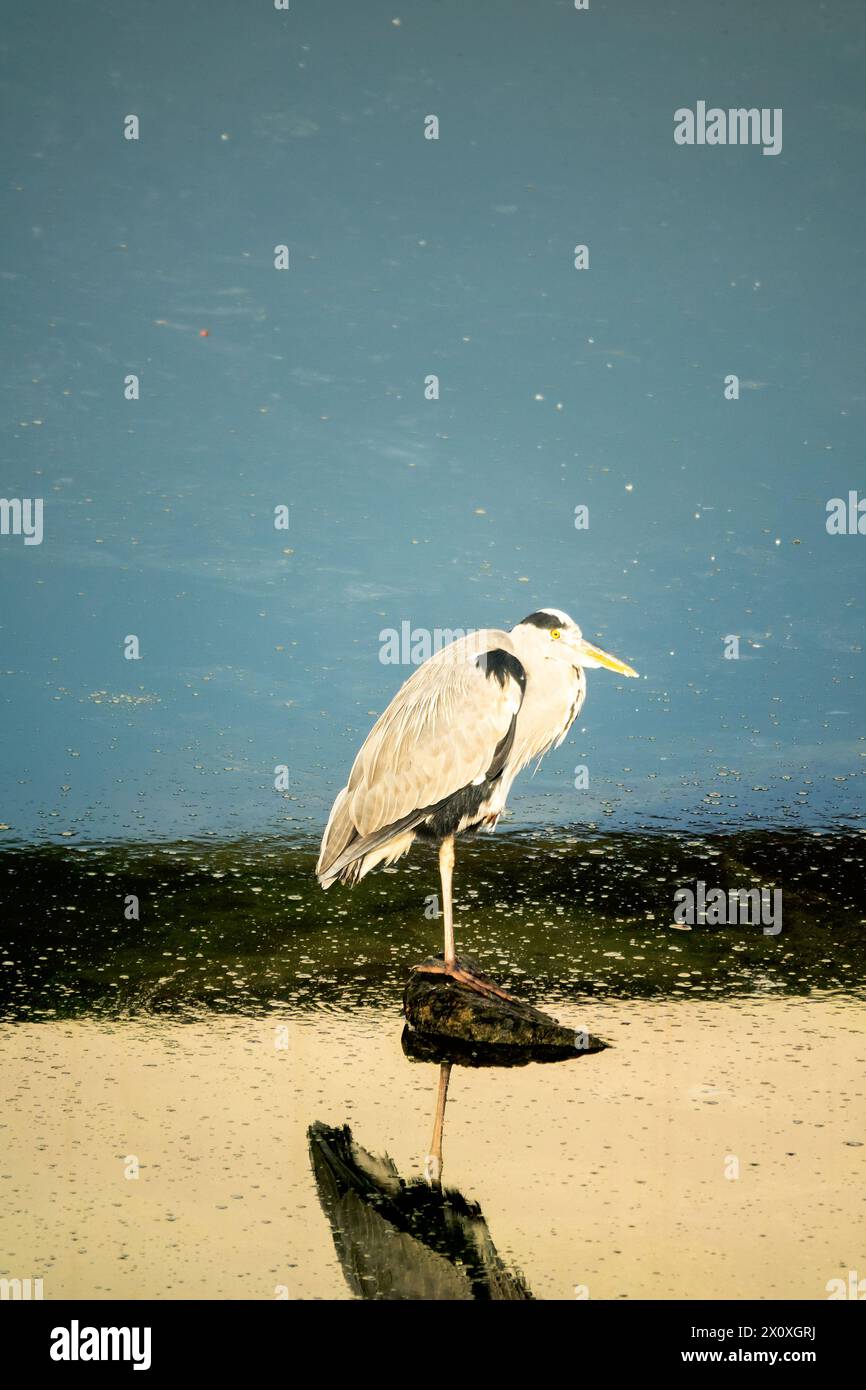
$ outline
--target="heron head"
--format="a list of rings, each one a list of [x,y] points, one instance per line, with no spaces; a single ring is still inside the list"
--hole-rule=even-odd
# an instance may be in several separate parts
[[[540,649],[545,657],[564,660],[569,664],[585,668],[604,667],[626,677],[635,677],[639,675],[633,668],[584,639],[580,628],[568,614],[556,608],[546,608],[537,611],[526,617],[513,631],[531,638],[536,649]]]

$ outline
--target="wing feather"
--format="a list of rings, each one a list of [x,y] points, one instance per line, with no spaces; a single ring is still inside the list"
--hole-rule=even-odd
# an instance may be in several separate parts
[[[498,763],[522,699],[522,687],[514,675],[500,669],[492,670],[480,656],[498,650],[514,657],[512,645],[506,633],[486,629],[448,645],[417,669],[399,690],[372,729],[356,757],[347,784],[336,799],[325,835],[317,872],[322,873],[339,857],[345,860],[355,836],[366,839],[409,818],[418,810],[435,805],[468,785],[482,781],[496,759]]]

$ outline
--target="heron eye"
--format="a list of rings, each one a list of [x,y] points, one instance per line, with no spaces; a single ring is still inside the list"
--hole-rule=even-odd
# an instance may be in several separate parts
[[[552,629],[550,632],[551,640],[559,640],[561,636],[561,632],[560,629]]]

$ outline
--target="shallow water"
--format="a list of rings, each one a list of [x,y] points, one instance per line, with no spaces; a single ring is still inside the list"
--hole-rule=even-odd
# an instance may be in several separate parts
[[[201,1008],[256,1015],[279,1005],[298,1012],[398,1006],[408,966],[441,948],[441,929],[435,917],[439,887],[435,853],[418,845],[398,869],[372,874],[353,890],[339,886],[322,893],[314,877],[315,849],[307,844],[249,840],[231,845],[184,841],[171,846],[100,846],[8,852],[1,858],[6,926],[0,977],[0,1018],[17,1019],[118,1015],[141,1010],[194,1017]],[[774,992],[803,996],[814,990],[857,990],[863,987],[866,842],[861,834],[774,834],[758,831],[728,836],[536,834],[481,836],[460,842],[454,894],[459,948],[531,999],[754,996]],[[761,887],[782,892],[779,923],[680,927],[675,921],[676,892],[701,882],[710,888]]]
[[[538,1298],[573,1298],[579,1285],[593,1298],[823,1298],[828,1280],[861,1265],[864,1156],[863,1110],[866,1049],[862,1003],[816,994],[805,1012],[791,999],[595,1001],[590,1011],[558,1004],[562,1019],[579,1026],[587,1020],[613,1044],[606,1052],[563,1064],[502,1071],[453,1069],[445,1118],[443,1182],[478,1207],[498,1256]],[[352,1294],[314,1179],[308,1143],[311,1124],[349,1125],[356,1142],[377,1156],[387,1153],[406,1182],[423,1178],[433,1125],[438,1067],[412,1064],[400,1050],[397,1002],[390,1008],[321,1009],[298,1016],[276,1007],[270,1020],[228,1013],[190,1020],[88,1020],[2,1026],[4,1114],[3,1246],[11,1267],[44,1279],[45,1297],[195,1297],[274,1298],[280,1285],[294,1298],[346,1298]],[[350,1259],[366,1255],[371,1297],[407,1259],[356,1229]],[[131,1156],[141,1164],[137,1180],[124,1177]],[[740,1165],[738,1179],[726,1178],[732,1156]]]
[[[438,947],[438,924],[424,913],[436,885],[434,856],[420,854],[398,874],[372,875],[356,890],[319,891],[312,876],[313,847],[264,842],[49,849],[3,857],[8,930],[0,967],[4,1200],[0,1225],[11,1268],[44,1278],[45,1297],[576,1297],[751,1297],[818,1298],[841,1269],[858,1268],[864,1169],[864,865],[862,836],[754,835],[736,837],[516,836],[467,843],[457,860],[458,943],[500,979],[571,1027],[602,1036],[608,1050],[559,1063],[506,1069],[453,1066],[444,1121],[444,1199],[426,1185],[440,1066],[411,1060],[404,1047],[401,996],[409,965]],[[773,937],[748,924],[680,930],[671,923],[675,886],[697,881],[783,885],[783,929]],[[309,1131],[348,1127],[358,1165],[349,1171]],[[369,1173],[392,1185],[370,1207],[344,1187],[370,1183]],[[139,899],[140,921],[123,918],[131,894]]]

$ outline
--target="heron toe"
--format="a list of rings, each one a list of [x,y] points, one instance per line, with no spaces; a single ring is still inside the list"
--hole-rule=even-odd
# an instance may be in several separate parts
[[[427,974],[442,974],[467,988],[485,996],[499,998],[508,1002],[515,1002],[514,997],[483,975],[456,959],[453,963],[446,963],[442,958],[433,958],[411,968],[415,971]]]

